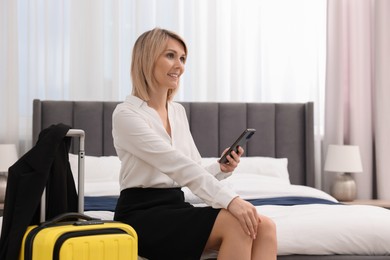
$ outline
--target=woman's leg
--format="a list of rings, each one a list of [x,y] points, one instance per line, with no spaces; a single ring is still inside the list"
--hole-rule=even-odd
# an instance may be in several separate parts
[[[237,219],[226,210],[222,209],[217,217],[209,238],[206,244],[205,250],[212,249],[219,251],[218,256],[218,260],[238,260],[236,259],[245,260],[255,259],[258,260],[272,260],[276,259],[276,237],[275,226],[271,219],[261,217],[262,221],[259,225],[256,239],[254,240],[247,234],[243,230]]]
[[[253,241],[252,252],[252,259],[259,259],[276,260],[277,252],[277,246],[276,227],[274,222],[270,218],[263,216],[260,216],[261,220],[258,227],[257,238]]]

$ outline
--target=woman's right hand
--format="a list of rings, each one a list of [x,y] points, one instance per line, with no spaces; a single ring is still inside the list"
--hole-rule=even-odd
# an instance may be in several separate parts
[[[259,222],[261,222],[261,220],[259,216],[255,207],[250,203],[244,200],[239,197],[235,197],[229,204],[227,209],[233,216],[237,218],[243,229],[245,233],[246,233],[254,239],[256,239],[258,227]]]

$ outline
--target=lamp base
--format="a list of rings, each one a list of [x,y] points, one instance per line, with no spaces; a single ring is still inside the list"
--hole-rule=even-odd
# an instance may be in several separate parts
[[[350,173],[343,173],[345,174],[338,175],[334,183],[331,188],[331,195],[340,201],[352,201],[356,199],[356,184],[353,178]]]
[[[3,174],[4,173],[0,173],[0,203],[4,203],[5,199],[5,195],[7,182],[7,175]]]

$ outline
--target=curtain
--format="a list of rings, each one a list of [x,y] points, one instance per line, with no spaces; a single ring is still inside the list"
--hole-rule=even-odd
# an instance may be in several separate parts
[[[350,144],[359,146],[362,159],[363,173],[354,174],[357,184],[358,198],[364,199],[373,198],[390,199],[390,191],[387,186],[390,182],[390,162],[389,158],[390,150],[390,126],[388,118],[390,111],[390,105],[387,99],[390,95],[390,62],[388,58],[390,54],[390,33],[388,25],[390,24],[390,2],[385,0],[358,0],[354,1],[344,0],[328,0],[327,60],[326,75],[325,124],[324,149],[330,144]],[[332,176],[324,173],[324,189],[328,190],[333,180]]]
[[[120,0],[116,1],[94,0],[61,0],[55,1],[33,0],[20,0],[14,1],[0,0],[1,39],[0,59],[1,69],[1,113],[0,124],[8,126],[1,130],[0,140],[18,143],[22,154],[31,147],[32,100],[36,98],[42,99],[81,100],[123,100],[131,91],[129,71],[132,46],[139,35],[145,31],[157,27],[173,30],[183,36],[189,49],[186,71],[181,80],[181,86],[175,100],[182,101],[303,102],[311,101],[315,102],[316,128],[319,134],[321,128],[324,97],[326,17],[326,0],[163,0]]]
[[[1,123],[0,132],[0,143],[18,143],[18,123],[19,119],[18,114],[18,58],[17,60],[18,54],[17,45],[18,40],[17,29],[17,4],[13,1],[0,1],[0,80],[0,125]]]

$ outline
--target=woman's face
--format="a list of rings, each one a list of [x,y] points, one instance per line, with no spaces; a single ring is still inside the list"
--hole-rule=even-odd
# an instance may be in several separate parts
[[[156,61],[153,74],[158,85],[158,89],[165,88],[166,90],[171,89],[176,89],[179,85],[179,77],[183,74],[186,57],[185,51],[183,45],[178,41],[174,39],[169,38],[165,49]]]

